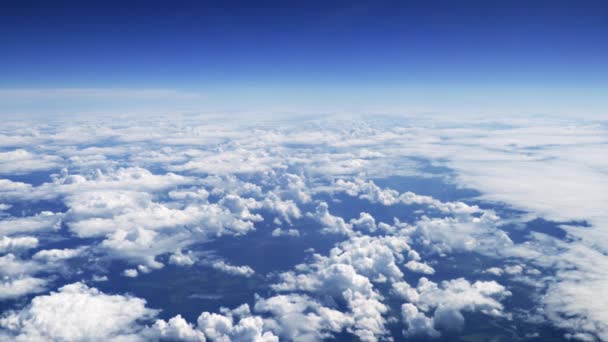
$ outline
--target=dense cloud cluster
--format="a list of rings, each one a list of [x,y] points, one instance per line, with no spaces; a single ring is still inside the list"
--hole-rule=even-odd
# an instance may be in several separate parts
[[[278,125],[231,122],[221,126],[185,118],[180,122],[62,123],[36,126],[16,124],[0,132],[0,298],[10,309],[0,314],[0,339],[33,340],[97,340],[274,341],[283,340],[316,341],[348,333],[363,341],[448,336],[462,331],[470,314],[508,322],[518,319],[554,324],[570,337],[583,340],[608,339],[608,302],[598,295],[608,286],[606,229],[606,165],[607,128],[602,125],[516,126],[492,128],[492,123],[459,127],[418,122],[316,120]],[[200,267],[244,280],[263,281],[267,291],[236,307],[201,313],[195,322],[178,315],[165,319],[142,298],[126,293],[106,293],[96,288],[102,283],[139,277],[167,267],[185,268]],[[223,256],[221,250],[209,251],[200,248],[220,239],[245,239],[254,234],[273,241],[309,240],[315,236],[336,242],[327,250],[310,244],[307,256],[288,270],[265,272]],[[379,184],[393,176],[437,179],[480,190],[476,198],[453,200]],[[505,305],[512,283],[531,285],[538,310],[523,318]],[[540,232],[525,232],[525,239],[514,239],[505,228],[522,230],[525,223],[538,217],[559,221],[567,240]],[[463,271],[451,263],[462,255],[484,261],[478,269]],[[504,216],[486,203],[496,203],[509,208]],[[433,175],[433,168],[447,168],[453,171]],[[583,192],[588,199],[583,206],[579,201]],[[350,202],[358,204],[345,214]],[[401,335],[392,336],[396,324]],[[575,224],[584,220],[589,228]]]

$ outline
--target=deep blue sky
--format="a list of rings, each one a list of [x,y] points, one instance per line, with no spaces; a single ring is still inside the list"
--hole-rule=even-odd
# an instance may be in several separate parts
[[[0,10],[0,89],[124,88],[135,89],[159,88],[201,93],[218,103],[229,102],[229,97],[261,98],[279,94],[288,99],[307,94],[336,95],[330,102],[345,102],[362,98],[400,97],[402,89],[409,89],[411,98],[429,97],[412,105],[425,106],[433,97],[432,93],[456,97],[464,88],[468,93],[493,92],[490,97],[512,91],[526,94],[531,91],[587,96],[608,88],[608,1],[266,1],[243,1],[3,1]]]

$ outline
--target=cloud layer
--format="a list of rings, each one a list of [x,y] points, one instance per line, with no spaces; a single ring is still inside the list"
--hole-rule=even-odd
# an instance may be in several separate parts
[[[608,171],[608,126],[604,123],[549,121],[496,121],[465,123],[389,118],[378,120],[313,119],[294,123],[250,123],[236,120],[218,124],[207,119],[182,117],[178,120],[107,122],[37,124],[13,123],[0,129],[0,300],[9,303],[0,320],[4,339],[86,340],[90,339],[140,340],[229,341],[321,340],[345,333],[364,341],[402,338],[451,336],[462,332],[470,315],[488,317],[504,323],[523,319],[553,325],[569,337],[585,340],[608,339],[608,304],[599,294],[607,287]],[[243,305],[200,314],[195,322],[181,316],[159,319],[160,308],[149,308],[144,299],[124,293],[103,292],[94,286],[113,281],[133,281],[164,268],[200,268],[264,284],[264,295],[254,295]],[[291,243],[307,252],[294,266],[271,272],[259,272],[255,260],[233,260],[221,250],[204,250],[218,241],[258,241],[247,248],[269,248],[274,243]],[[527,285],[536,310],[525,317],[506,303],[515,294],[510,287],[515,283]],[[564,236],[525,229],[535,217],[553,221]],[[476,189],[475,197],[456,198],[444,189],[451,185]],[[441,189],[408,188],[407,177],[443,184]],[[449,265],[463,257],[480,261],[477,269]],[[331,246],[314,245],[315,238],[331,242]],[[402,335],[391,336],[397,323]]]

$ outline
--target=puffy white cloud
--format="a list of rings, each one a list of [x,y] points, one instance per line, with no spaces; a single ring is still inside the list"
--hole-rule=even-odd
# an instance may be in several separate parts
[[[523,267],[520,265],[509,265],[504,267],[504,271],[506,274],[513,275],[517,275],[522,273],[523,271]]]
[[[28,236],[11,238],[4,236],[0,240],[0,253],[12,252],[13,251],[25,250],[35,248],[38,246],[39,241],[37,238]]]
[[[440,333],[435,329],[434,324],[433,318],[427,317],[424,313],[420,312],[416,306],[410,303],[406,303],[402,305],[401,312],[403,321],[405,325],[404,335],[409,337],[410,336],[418,336],[423,335],[431,337],[439,337]]]
[[[122,274],[124,276],[130,278],[134,278],[138,276],[138,271],[135,269],[125,269]]]
[[[351,196],[356,196],[362,199],[365,199],[375,203],[380,203],[384,205],[393,205],[399,202],[399,194],[397,191],[389,189],[382,189],[376,185],[373,181],[365,181],[357,177],[354,181],[346,181],[342,179],[338,179],[335,183],[333,191],[342,191]]]
[[[11,253],[5,255],[0,257],[0,275],[7,276],[14,276],[28,274],[32,274],[43,269],[44,267],[38,263],[34,261],[28,260],[24,260],[17,256]]]
[[[145,307],[146,302],[142,299],[126,296],[105,294],[82,283],[74,283],[62,287],[56,292],[36,297],[32,300],[31,304],[21,310],[7,313],[0,320],[0,324],[16,341],[49,340],[85,341],[93,339],[104,340],[140,340],[139,335],[143,328],[139,321],[152,319],[158,312]]]
[[[362,230],[369,232],[375,232],[377,229],[376,222],[374,218],[374,217],[367,213],[362,212],[361,214],[360,212],[360,217],[356,219],[351,219],[350,223],[355,229]]]
[[[235,144],[237,146],[222,146],[216,150],[200,151],[187,162],[180,165],[174,165],[170,167],[170,171],[183,171],[194,172],[202,174],[237,174],[260,173],[267,172],[273,169],[282,169],[286,167],[278,156],[264,149],[249,150]]]
[[[439,336],[438,331],[460,331],[464,325],[465,320],[462,311],[479,312],[496,317],[507,317],[503,311],[503,306],[499,301],[512,294],[505,287],[493,281],[477,281],[472,283],[462,278],[448,281],[444,281],[439,284],[433,282],[424,277],[419,280],[417,287],[413,288],[405,282],[393,283],[393,292],[410,303],[402,305],[402,316],[407,327],[405,335],[417,335],[423,333],[432,337]]]
[[[291,200],[283,200],[277,195],[273,192],[266,193],[266,195],[262,203],[262,208],[271,212],[275,213],[286,222],[291,224],[291,219],[299,219],[302,215],[300,210],[298,206]]]
[[[148,337],[150,339],[158,339],[172,341],[197,342],[202,342],[206,341],[205,335],[202,331],[198,330],[179,315],[178,315],[166,321],[162,320],[157,320],[151,329],[145,332],[144,336]]]
[[[9,201],[27,199],[31,198],[30,196],[33,187],[29,184],[21,182],[13,181],[6,179],[0,179],[0,198],[4,201]]]
[[[410,248],[405,237],[391,236],[372,237],[368,236],[355,236],[339,244],[331,250],[328,256],[315,255],[312,263],[298,265],[295,272],[291,271],[281,274],[281,282],[273,285],[274,289],[278,291],[304,291],[321,296],[328,295],[345,302],[354,321],[348,329],[362,340],[369,341],[374,341],[387,334],[385,315],[389,308],[382,302],[382,297],[374,287],[373,282],[397,281],[404,276],[397,264],[403,262],[403,253],[409,251]]]
[[[107,276],[93,275],[91,281],[96,282],[104,282],[109,280],[109,278]]]
[[[271,235],[275,237],[284,236],[290,236],[295,237],[300,236],[300,234],[299,230],[295,229],[286,229],[284,230],[280,228],[276,228],[272,231]]]
[[[501,276],[504,272],[504,270],[498,267],[492,267],[487,269],[483,272],[485,273],[494,274],[492,275]]]
[[[248,277],[252,276],[255,272],[251,267],[247,266],[236,266],[228,264],[223,261],[217,261],[210,264],[214,268],[220,270],[229,274],[243,276]]]
[[[256,207],[258,203],[254,200],[244,199],[235,195],[227,195],[219,203],[191,202],[187,197],[184,204],[171,202],[165,203],[155,202],[148,193],[122,190],[102,191],[95,190],[82,192],[68,197],[65,202],[70,206],[66,222],[69,228],[81,237],[103,237],[104,239],[98,247],[105,250],[113,258],[122,258],[133,264],[142,264],[152,268],[159,268],[163,265],[155,259],[160,255],[174,252],[197,242],[206,241],[217,236],[226,235],[243,234],[255,228],[253,222],[261,220],[261,216],[250,213],[248,206]],[[172,262],[178,260],[174,257]]]
[[[193,189],[188,189],[174,190],[169,192],[168,195],[171,199],[180,201],[184,201],[186,200],[191,202],[196,201],[206,202],[209,196],[209,192],[203,188],[195,188]]]
[[[439,218],[431,218],[424,216],[420,220],[415,223],[413,231],[409,233],[415,241],[425,246],[430,250],[440,253],[448,253],[454,251],[469,251],[482,253],[494,256],[501,255],[504,249],[508,249],[514,244],[503,230],[497,228],[499,218],[491,213],[484,212],[480,217],[471,216],[467,215],[463,216]]]
[[[169,259],[169,263],[174,265],[181,266],[190,266],[194,264],[195,262],[195,258],[192,254],[192,253],[183,254],[181,250],[171,254],[171,255]]]
[[[51,182],[44,183],[38,186],[6,180],[0,180],[0,198],[14,200],[48,200],[76,195],[91,191],[123,191],[128,188],[128,191],[153,192],[172,188],[182,184],[192,183],[194,179],[172,173],[161,175],[154,174],[142,167],[130,167],[126,168],[110,169],[104,172],[98,169],[88,174],[70,174],[67,169],[63,169],[60,175],[53,178]]]
[[[0,300],[11,299],[20,297],[28,294],[35,293],[43,292],[46,288],[47,280],[28,276],[22,277],[6,278],[0,282]]]
[[[351,225],[345,222],[343,218],[335,216],[329,213],[328,205],[324,201],[318,204],[314,213],[308,213],[307,216],[313,218],[322,225],[325,232],[332,233],[348,235],[352,234],[352,229]]]
[[[285,173],[279,180],[282,186],[277,186],[277,190],[281,191],[283,195],[294,200],[299,203],[307,203],[312,200],[312,196],[308,187],[306,183],[306,178],[301,175],[297,175],[289,173]]]
[[[62,158],[52,155],[45,155],[35,154],[22,149],[17,149],[17,150],[5,152],[0,152],[0,174],[20,175],[38,171],[48,170],[61,167]]]
[[[249,307],[246,304],[232,311],[225,310],[223,314],[204,312],[197,318],[197,328],[204,332],[205,336],[214,341],[236,341],[243,342],[248,341],[271,342],[278,342],[279,340],[276,335],[264,327],[264,320],[259,316],[251,316]]]
[[[341,331],[354,323],[353,318],[346,314],[337,310],[322,306],[312,298],[304,295],[291,294],[274,296],[267,299],[258,298],[254,308],[256,312],[269,313],[273,316],[264,320],[265,325],[283,339],[296,341],[317,341],[322,339],[331,338],[333,334]]]
[[[34,233],[44,231],[58,230],[60,227],[63,214],[61,213],[55,213],[48,211],[43,211],[33,216],[23,217],[11,217],[0,220],[0,235],[6,236],[8,235],[28,233]]]
[[[446,213],[457,214],[470,214],[482,211],[476,206],[471,206],[459,201],[455,202],[442,202],[430,196],[419,195],[409,191],[400,194],[400,193],[392,189],[383,189],[378,186],[372,181],[366,181],[360,178],[356,178],[352,181],[347,181],[343,179],[338,179],[331,187],[320,187],[318,191],[340,192],[344,192],[349,195],[367,200],[373,203],[378,203],[389,206],[397,204],[403,204],[410,205],[415,204],[428,206]]]
[[[78,249],[58,249],[42,250],[35,253],[32,257],[33,260],[48,262],[56,262],[62,260],[73,258],[78,256],[84,251],[83,247]]]
[[[430,275],[435,273],[435,271],[432,267],[425,263],[420,262],[413,260],[411,260],[405,264],[405,267],[414,272]]]

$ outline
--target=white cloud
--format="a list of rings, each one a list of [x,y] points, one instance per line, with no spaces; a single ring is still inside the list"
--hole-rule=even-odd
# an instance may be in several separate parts
[[[45,291],[47,283],[47,280],[28,276],[23,277],[6,278],[0,282],[0,300],[11,299],[17,298],[28,294],[37,293]],[[0,323],[1,326],[1,320]]]
[[[272,231],[271,235],[275,237],[283,236],[287,236],[296,237],[300,236],[300,234],[299,230],[295,229],[286,229],[284,230],[280,228],[276,228]]]
[[[359,121],[324,119],[303,124],[257,125],[250,122],[210,123],[182,116],[179,120],[115,120],[109,124],[100,119],[89,123],[35,124],[7,124],[0,128],[0,145],[11,148],[0,153],[0,171],[10,175],[65,166],[65,170],[40,186],[0,178],[0,211],[52,200],[67,205],[67,214],[46,211],[30,216],[9,216],[4,212],[0,224],[0,253],[11,253],[0,258],[7,288],[24,279],[42,279],[41,260],[51,258],[49,252],[40,252],[30,261],[25,250],[34,246],[33,237],[44,250],[47,238],[65,222],[71,234],[96,240],[89,248],[97,257],[124,260],[134,269],[150,271],[161,267],[167,255],[171,263],[184,265],[193,262],[191,255],[178,252],[219,236],[248,234],[267,212],[281,228],[272,235],[295,234],[293,225],[316,197],[342,193],[385,206],[419,205],[421,218],[412,221],[376,222],[371,211],[349,221],[330,213],[328,204],[322,201],[310,215],[325,231],[340,234],[347,239],[326,256],[316,255],[304,265],[284,274],[275,287],[283,291],[302,291],[315,300],[325,291],[346,302],[354,321],[348,328],[367,340],[382,335],[386,317],[377,283],[402,284],[403,272],[418,271],[431,274],[431,264],[408,246],[416,246],[425,257],[458,252],[482,253],[503,263],[484,271],[493,275],[508,274],[517,278],[528,277],[548,290],[539,299],[549,320],[576,336],[607,337],[607,303],[597,296],[608,283],[606,272],[606,190],[606,125],[562,121],[502,120],[473,123],[411,117],[405,125],[399,121]],[[494,201],[531,212],[530,216],[539,216],[554,220],[585,220],[592,225],[584,228],[566,224],[560,225],[572,239],[565,243],[533,233],[526,243],[514,243],[499,227],[524,218],[503,219],[488,210],[460,201],[440,201],[433,197],[381,187],[368,179],[415,173],[427,177],[409,157],[429,158],[433,166],[447,166],[455,170],[447,179],[462,187],[472,187],[482,192],[480,199]],[[439,305],[431,307],[432,314],[419,307],[406,306],[408,331],[426,327],[431,320],[436,331],[448,328],[444,321],[461,321],[461,313]],[[177,318],[160,329],[168,336],[197,328]],[[204,177],[178,175],[167,171],[196,173]],[[410,297],[421,292],[401,287]],[[258,318],[251,318],[246,323],[258,327]],[[53,252],[58,264],[63,253]],[[539,269],[550,270],[541,278]]]
[[[434,324],[433,318],[427,317],[424,313],[420,312],[416,306],[410,303],[406,303],[402,305],[401,309],[404,325],[405,323],[405,329],[403,333],[406,337],[415,336],[425,335],[431,337],[439,337],[440,333],[435,329]]]
[[[96,282],[104,282],[109,280],[110,279],[106,276],[93,275],[91,281]]]
[[[223,261],[216,261],[211,264],[212,267],[218,270],[220,270],[229,274],[248,277],[252,276],[256,272],[250,267],[245,265],[243,266],[236,266],[228,264]]]
[[[504,270],[498,267],[492,267],[487,269],[483,272],[485,273],[494,274],[492,275],[501,276],[504,272]]]
[[[32,153],[22,149],[17,149],[17,150],[6,152],[0,152],[0,174],[21,175],[39,171],[43,171],[61,167],[62,159],[56,156],[50,155],[41,155]]]
[[[327,203],[322,202],[318,204],[314,213],[308,213],[307,216],[313,218],[323,226],[323,230],[328,233],[331,233],[348,235],[352,234],[352,226],[344,221],[342,217],[333,216],[329,211]]]
[[[403,261],[403,253],[410,250],[405,237],[389,236],[376,237],[364,236],[355,236],[339,244],[331,250],[328,256],[314,255],[313,263],[296,266],[297,272],[292,271],[281,274],[281,282],[273,285],[274,289],[278,291],[303,291],[322,296],[331,296],[347,303],[349,315],[353,316],[353,324],[347,328],[362,340],[367,341],[374,341],[387,334],[385,315],[389,308],[382,302],[382,297],[374,287],[373,282],[382,283],[388,281],[396,281],[402,278],[403,274],[397,264]]]
[[[420,262],[413,260],[412,260],[405,264],[405,267],[414,272],[430,275],[435,273],[435,271],[432,267],[425,263]]]
[[[28,260],[24,260],[14,254],[10,253],[0,257],[0,275],[7,276],[17,276],[25,274],[32,274],[43,269],[43,266],[34,261]]]
[[[135,269],[125,269],[122,274],[124,276],[130,278],[134,278],[138,276],[138,271]]]
[[[361,216],[357,219],[351,219],[350,224],[356,229],[361,230],[372,233],[376,231],[377,227],[376,224],[374,217],[367,213],[363,212],[359,214]]]
[[[155,339],[159,338],[162,340],[192,342],[206,342],[205,334],[203,332],[196,329],[189,323],[179,315],[178,315],[166,321],[162,320],[157,320],[151,329],[150,329],[143,335],[151,339]]]
[[[56,262],[62,260],[73,258],[79,256],[83,251],[83,247],[78,249],[58,249],[42,250],[35,253],[32,257],[33,260],[41,261],[46,262]]]
[[[9,332],[16,341],[45,340],[58,340],[85,341],[93,338],[103,340],[139,340],[138,335],[143,327],[139,324],[139,320],[148,320],[154,317],[157,311],[146,308],[144,300],[128,296],[114,295],[108,295],[80,283],[74,283],[62,287],[56,292],[34,298],[31,304],[21,310],[5,314],[0,320],[0,325]]]
[[[317,341],[323,339],[331,338],[333,334],[341,331],[354,323],[353,318],[346,314],[334,309],[324,307],[308,296],[294,294],[290,295],[280,295],[271,297],[267,299],[258,298],[254,308],[256,312],[270,313],[273,317],[265,319],[265,325],[285,340],[302,341]]]
[[[181,250],[172,254],[169,259],[169,263],[174,265],[181,266],[190,266],[194,264],[195,262],[195,258],[192,254],[192,253],[183,254]]]
[[[0,240],[0,253],[12,252],[21,250],[25,250],[35,248],[38,246],[39,241],[37,238],[28,236],[11,238],[4,236]]]
[[[462,311],[477,311],[489,315],[499,317],[507,317],[503,311],[503,306],[499,301],[512,294],[504,287],[493,281],[478,281],[472,284],[463,278],[442,282],[438,285],[424,277],[419,280],[417,287],[413,288],[404,282],[393,284],[393,292],[409,302],[402,306],[402,312],[404,321],[407,327],[405,335],[417,335],[422,333],[432,337],[439,336],[438,331],[459,331],[463,328],[465,320]]]
[[[25,217],[11,217],[0,220],[0,235],[9,236],[14,234],[33,233],[44,231],[51,231],[59,229],[63,215],[62,213],[55,213],[48,211],[43,211],[33,216]]]
[[[278,337],[264,327],[264,321],[260,316],[251,316],[249,308],[246,304],[232,311],[225,310],[224,315],[214,313],[204,312],[197,318],[197,328],[204,332],[205,336],[214,341],[229,341],[244,342],[248,341],[271,342],[279,342]]]

